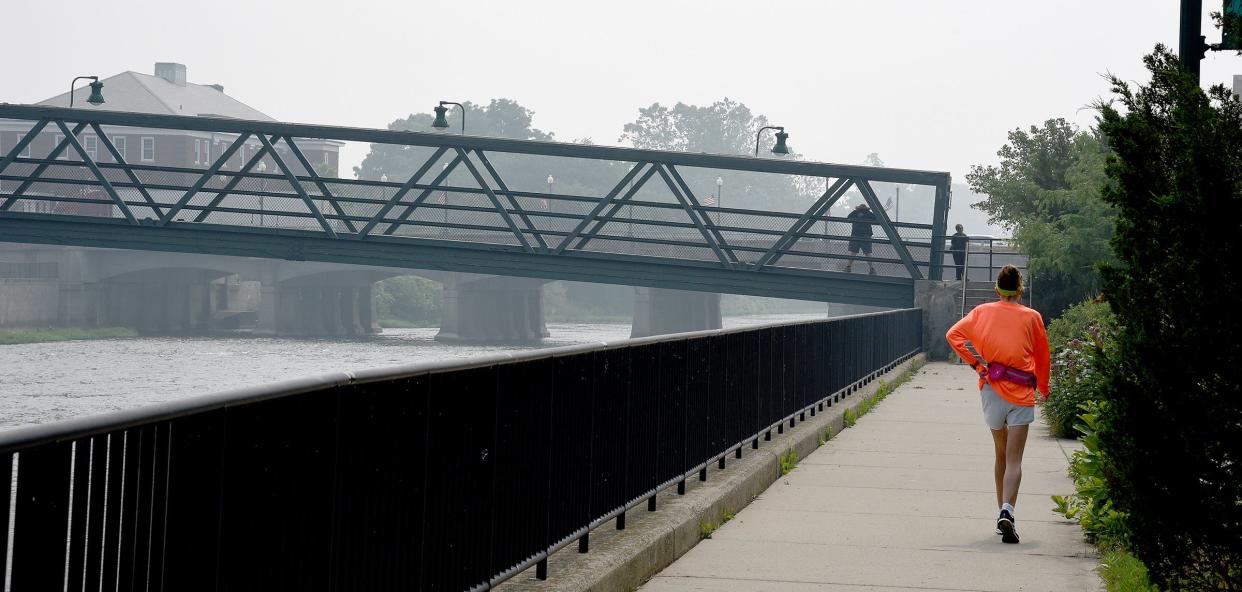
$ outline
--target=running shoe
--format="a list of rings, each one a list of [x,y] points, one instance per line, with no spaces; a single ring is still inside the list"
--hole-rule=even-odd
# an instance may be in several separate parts
[[[1010,544],[1015,544],[1019,543],[1019,538],[1016,530],[1015,521],[1011,513],[1006,510],[1001,510],[1000,514],[997,521],[997,528],[1000,532],[1002,537],[1002,542]]]

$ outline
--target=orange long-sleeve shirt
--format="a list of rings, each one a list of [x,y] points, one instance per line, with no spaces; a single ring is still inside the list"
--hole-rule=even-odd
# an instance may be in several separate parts
[[[1037,311],[1017,303],[998,301],[981,305],[975,308],[948,331],[946,337],[951,347],[970,365],[978,360],[965,346],[968,339],[986,362],[999,362],[1012,368],[1036,374],[1038,388],[1046,397],[1049,392],[1050,352],[1042,317]],[[992,389],[1005,399],[1017,405],[1033,406],[1035,388],[1006,380],[991,381]],[[985,379],[981,378],[979,384],[981,389]]]

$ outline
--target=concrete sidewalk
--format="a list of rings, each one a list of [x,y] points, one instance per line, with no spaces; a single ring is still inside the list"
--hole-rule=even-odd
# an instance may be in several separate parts
[[[1084,542],[1079,527],[1054,513],[1050,495],[1071,493],[1073,487],[1065,474],[1067,458],[1077,442],[1051,438],[1041,418],[1034,424],[1026,450],[1023,481],[1016,514],[1020,545],[1005,545],[994,532],[995,505],[990,438],[983,423],[974,373],[962,365],[930,364],[867,415],[799,463],[798,468],[773,485],[733,519],[643,586],[644,591],[733,590],[810,590],[873,591],[890,590],[1055,591],[1100,589],[1095,551]]]

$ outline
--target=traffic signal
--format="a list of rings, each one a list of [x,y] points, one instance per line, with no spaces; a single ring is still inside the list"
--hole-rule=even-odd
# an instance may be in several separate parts
[[[1222,12],[1223,22],[1223,35],[1220,49],[1227,50],[1242,50],[1242,0],[1223,0]]]

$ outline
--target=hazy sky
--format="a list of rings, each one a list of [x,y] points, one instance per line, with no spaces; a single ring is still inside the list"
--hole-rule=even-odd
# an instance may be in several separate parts
[[[150,74],[156,61],[185,62],[191,83],[222,83],[229,94],[280,120],[377,127],[412,112],[429,111],[440,99],[484,103],[499,96],[513,99],[535,111],[535,125],[565,140],[587,137],[600,144],[616,144],[623,124],[652,102],[706,104],[727,95],[789,129],[791,145],[812,160],[858,164],[868,152],[878,152],[889,166],[948,171],[960,182],[972,164],[991,163],[1008,130],[1060,116],[1088,126],[1095,115],[1087,106],[1108,91],[1100,74],[1110,71],[1132,80],[1143,78],[1141,58],[1157,41],[1176,47],[1179,3],[1175,0],[784,1],[514,1],[436,2],[207,0],[7,2],[0,77],[0,102],[34,102],[63,92],[75,74],[109,76],[127,69]],[[1227,82],[1242,69],[1242,57],[1214,52],[1203,64],[1204,83]],[[345,154],[343,165],[355,164],[362,154]],[[1217,10],[1219,0],[1207,0],[1204,12]],[[1210,42],[1220,35],[1204,24]]]

